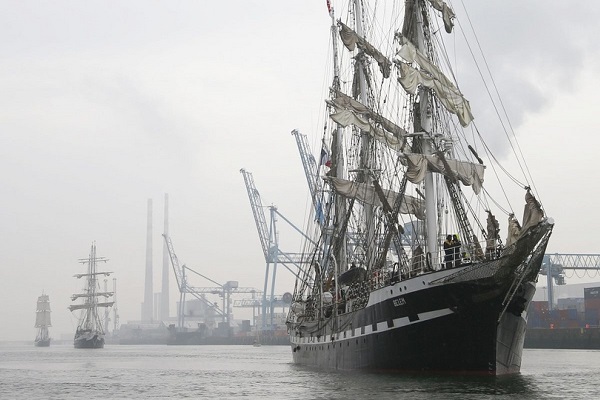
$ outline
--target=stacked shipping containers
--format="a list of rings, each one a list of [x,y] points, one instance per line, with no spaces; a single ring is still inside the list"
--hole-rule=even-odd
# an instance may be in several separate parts
[[[600,287],[596,287],[592,288],[584,288],[584,297],[585,311],[584,322],[586,326],[591,327],[595,327],[600,325]]]
[[[548,329],[588,327],[596,327],[600,326],[600,287],[584,288],[584,298],[575,298],[559,299],[555,310],[548,310],[548,305],[546,301],[531,301],[528,311],[528,328],[544,328]]]

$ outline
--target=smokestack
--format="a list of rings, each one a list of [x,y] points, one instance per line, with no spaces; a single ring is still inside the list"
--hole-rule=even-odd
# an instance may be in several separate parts
[[[152,199],[148,199],[147,228],[146,253],[145,285],[144,300],[142,311],[142,321],[151,321],[153,312],[153,277],[152,254]]]
[[[169,256],[166,242],[167,241],[163,240],[163,259],[162,278],[161,301],[160,313],[159,315],[161,320],[164,321],[168,319],[169,315]],[[168,238],[168,194],[165,193],[164,198],[164,235]]]

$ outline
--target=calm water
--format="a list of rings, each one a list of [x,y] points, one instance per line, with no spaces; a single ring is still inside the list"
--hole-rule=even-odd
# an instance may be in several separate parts
[[[93,350],[73,349],[71,345],[54,345],[49,348],[36,348],[32,345],[14,345],[2,344],[0,348],[0,399],[176,399],[185,398],[208,399],[370,399],[548,399],[575,399],[600,398],[600,351],[550,350],[525,350],[522,372],[517,376],[499,378],[450,376],[403,376],[369,373],[319,371],[292,365],[289,347],[282,346],[130,346],[108,345],[105,349]]]

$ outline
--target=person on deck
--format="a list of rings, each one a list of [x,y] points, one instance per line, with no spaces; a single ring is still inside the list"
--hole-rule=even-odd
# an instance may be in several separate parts
[[[445,265],[445,269],[450,269],[452,266],[454,258],[454,251],[452,237],[451,235],[447,235],[446,239],[443,244],[443,246],[445,254],[444,261]]]
[[[461,243],[458,237],[458,235],[453,235],[452,241],[453,255],[454,263],[454,267],[457,267],[461,265],[461,256],[460,251],[461,247]]]

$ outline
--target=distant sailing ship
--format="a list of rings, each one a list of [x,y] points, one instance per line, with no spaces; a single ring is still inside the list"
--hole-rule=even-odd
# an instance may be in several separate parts
[[[303,256],[287,321],[294,363],[345,370],[364,369],[383,371],[440,371],[480,373],[496,375],[520,372],[528,306],[533,296],[540,267],[554,225],[532,193],[534,186],[525,168],[520,181],[498,162],[482,135],[498,137],[493,126],[478,130],[468,102],[459,90],[450,52],[462,35],[453,36],[445,45],[444,30],[451,34],[455,14],[443,0],[408,0],[391,5],[355,0],[342,9],[343,20],[336,21],[329,1],[333,40],[333,81],[326,104],[328,121],[324,122],[320,163],[307,172],[314,210],[307,224]],[[492,194],[509,194],[502,183],[483,185],[486,159],[491,178],[504,176],[526,193],[522,223],[518,222],[511,204]],[[501,212],[508,220],[506,242],[501,241],[499,224],[494,214]]]
[[[48,347],[51,340],[49,334],[48,327],[51,327],[51,318],[50,314],[51,312],[49,300],[49,295],[43,294],[38,297],[37,303],[35,328],[38,328],[38,332],[34,343],[36,347]]]
[[[81,310],[81,314],[79,320],[74,339],[74,348],[103,348],[105,341],[105,332],[98,311],[98,307],[111,307],[115,301],[100,301],[102,297],[107,299],[113,296],[114,292],[100,291],[98,276],[102,275],[108,276],[113,272],[103,272],[97,270],[97,264],[101,262],[108,262],[106,258],[96,256],[96,246],[94,242],[91,247],[90,256],[86,259],[80,259],[79,262],[87,265],[87,273],[73,275],[78,279],[84,277],[86,282],[83,293],[74,294],[70,297],[74,301],[80,298],[84,299],[83,303],[69,306],[70,311]]]

